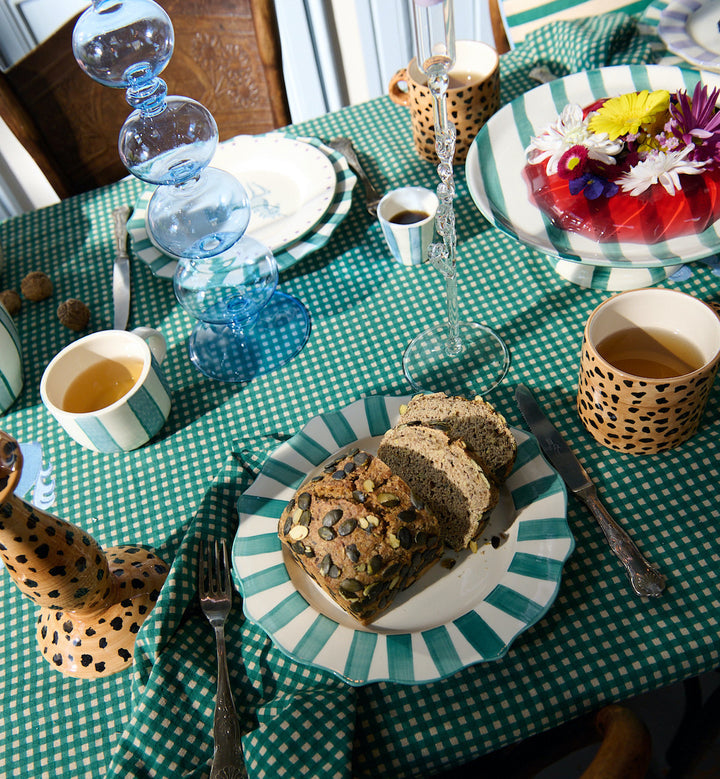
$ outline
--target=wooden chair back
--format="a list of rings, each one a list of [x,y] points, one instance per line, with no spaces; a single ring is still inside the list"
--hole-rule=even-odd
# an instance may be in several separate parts
[[[32,157],[61,198],[117,181],[128,173],[119,158],[117,145],[120,128],[131,110],[122,91],[98,85],[80,69],[71,51],[75,18],[0,76],[0,115]],[[175,29],[175,49],[169,65],[161,75],[168,85],[168,94],[191,97],[206,106],[217,121],[221,141],[239,134],[259,134],[291,123],[283,78],[279,36],[273,0],[160,0]]]
[[[510,50],[511,46],[508,36],[508,32],[503,14],[500,7],[501,0],[488,0],[489,13],[495,48],[496,48],[499,54],[503,54]]]

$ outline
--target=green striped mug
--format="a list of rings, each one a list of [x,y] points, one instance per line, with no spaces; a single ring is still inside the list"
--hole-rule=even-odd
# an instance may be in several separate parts
[[[161,333],[151,328],[137,328],[133,331],[113,330],[97,332],[79,339],[66,347],[53,358],[44,371],[40,386],[41,397],[48,410],[69,435],[82,446],[98,452],[131,451],[145,444],[159,432],[167,420],[171,405],[171,394],[160,367],[166,355],[166,342]]]
[[[22,390],[23,384],[23,370],[21,350],[19,336],[13,320],[5,307],[0,302],[0,414],[4,413],[13,403]]]

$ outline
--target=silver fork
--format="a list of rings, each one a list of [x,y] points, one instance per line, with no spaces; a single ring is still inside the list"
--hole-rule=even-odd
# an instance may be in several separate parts
[[[217,651],[218,684],[214,716],[213,733],[215,745],[210,779],[237,779],[248,776],[244,764],[240,739],[240,729],[230,687],[227,665],[224,625],[232,605],[232,591],[228,553],[225,541],[201,541],[198,568],[198,589],[201,608],[215,632]]]
[[[328,142],[328,146],[345,156],[351,169],[360,179],[364,187],[366,199],[366,208],[369,214],[375,218],[377,215],[377,207],[382,195],[374,188],[360,162],[357,156],[353,143],[349,138],[343,137],[338,137]]]

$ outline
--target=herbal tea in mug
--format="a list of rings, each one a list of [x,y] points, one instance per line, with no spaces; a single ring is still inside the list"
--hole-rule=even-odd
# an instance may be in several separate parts
[[[43,402],[54,418],[76,442],[89,449],[101,452],[131,451],[145,444],[158,433],[167,420],[171,406],[170,390],[160,367],[166,356],[166,341],[160,332],[151,328],[137,328],[133,331],[111,330],[92,333],[68,345],[51,360],[41,378],[40,391]]]
[[[140,359],[126,359],[120,360],[102,359],[82,371],[72,380],[64,394],[61,405],[63,410],[72,413],[84,413],[96,411],[109,406],[121,399],[135,386],[143,370],[144,362]]]
[[[676,377],[691,373],[704,365],[703,354],[690,340],[675,332],[654,328],[627,328],[611,334],[600,341],[597,345],[597,351],[607,362],[623,372],[636,376],[657,379]]]
[[[626,453],[651,454],[677,446],[692,436],[698,428],[720,361],[720,319],[711,306],[687,294],[670,289],[652,288],[629,291],[609,298],[592,312],[585,326],[582,348],[577,403],[580,419],[590,434],[602,445]]]

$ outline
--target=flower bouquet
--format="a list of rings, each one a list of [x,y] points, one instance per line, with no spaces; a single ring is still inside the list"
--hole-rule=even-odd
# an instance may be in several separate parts
[[[601,242],[620,241],[650,244],[684,235],[702,232],[720,216],[720,116],[716,104],[720,89],[710,91],[698,82],[691,99],[685,91],[643,91],[600,100],[584,108],[574,104],[567,105],[554,123],[532,139],[526,151],[527,164],[524,173],[532,200],[558,228],[582,234]]]

